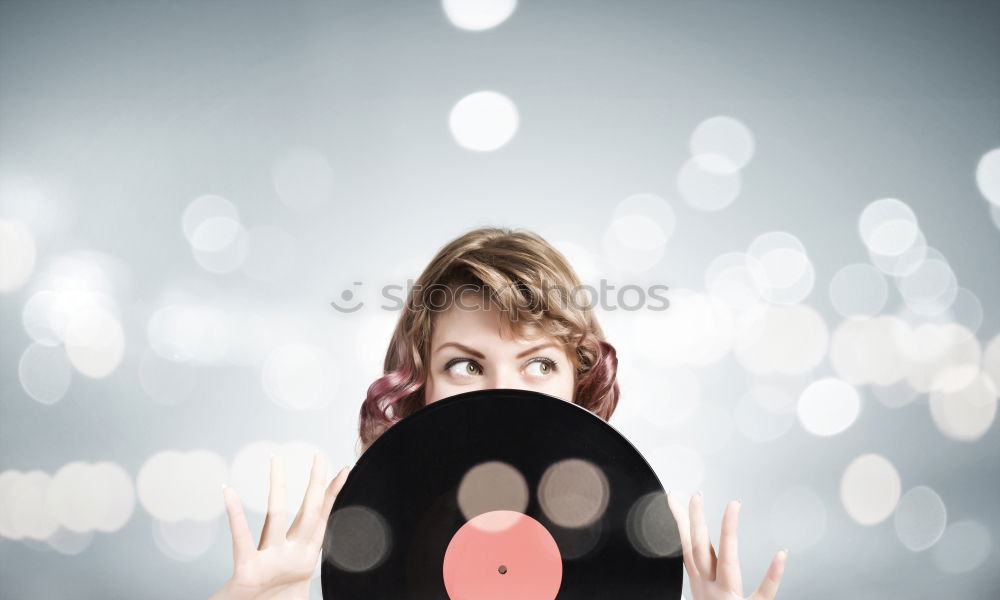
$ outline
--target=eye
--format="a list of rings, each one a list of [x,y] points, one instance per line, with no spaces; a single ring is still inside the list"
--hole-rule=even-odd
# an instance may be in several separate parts
[[[546,376],[557,370],[557,366],[554,360],[542,357],[538,357],[529,361],[528,369],[532,369],[529,374],[542,376]]]
[[[478,375],[482,374],[482,369],[476,362],[470,359],[453,359],[446,364],[444,368],[445,371],[457,377],[465,377]],[[461,368],[454,368],[464,364],[465,366]]]

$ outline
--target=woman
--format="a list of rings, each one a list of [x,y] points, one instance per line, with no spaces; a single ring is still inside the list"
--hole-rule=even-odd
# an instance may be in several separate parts
[[[479,389],[514,388],[533,390],[574,402],[608,421],[618,402],[617,357],[585,300],[572,295],[581,283],[565,257],[535,233],[490,227],[469,231],[442,248],[415,282],[393,334],[384,363],[384,375],[370,386],[359,417],[359,435],[362,453],[390,426],[427,404],[460,393]],[[268,509],[259,544],[256,548],[234,489],[224,488],[225,503],[233,540],[234,574],[213,598],[308,598],[310,581],[321,550],[327,518],[350,469],[344,467],[323,490],[326,469],[325,458],[317,452],[303,503],[289,528],[281,462],[272,457]],[[718,557],[710,541],[704,517],[702,494],[697,493],[686,511],[672,493],[667,499],[679,528],[684,562],[694,600],[732,600],[744,598],[737,552],[738,501],[728,503],[723,518]],[[766,600],[774,598],[782,576],[787,551],[777,552],[759,588],[748,598]]]

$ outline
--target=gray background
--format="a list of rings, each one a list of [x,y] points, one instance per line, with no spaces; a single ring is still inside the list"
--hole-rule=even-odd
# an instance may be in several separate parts
[[[386,342],[361,326],[378,311],[338,314],[327,303],[357,280],[369,291],[412,275],[444,242],[481,223],[522,227],[599,252],[617,202],[637,192],[656,192],[675,207],[678,224],[662,262],[638,276],[607,269],[608,278],[702,290],[707,263],[722,252],[741,251],[761,232],[788,230],[804,241],[816,270],[816,287],[805,301],[821,312],[832,330],[839,320],[825,291],[837,268],[868,259],[856,229],[860,211],[877,197],[900,197],[914,209],[929,243],[946,256],[961,286],[979,298],[984,312],[977,334],[984,346],[999,330],[997,261],[1000,237],[973,179],[978,158],[1000,144],[1000,4],[993,2],[834,1],[521,2],[510,19],[494,29],[474,33],[453,27],[436,1],[399,2],[1,2],[0,7],[0,178],[30,177],[59,191],[29,220],[22,200],[5,196],[0,217],[24,218],[36,233],[39,272],[52,257],[80,248],[118,256],[130,273],[117,298],[127,345],[121,365],[105,379],[76,374],[65,396],[50,406],[33,401],[19,382],[18,363],[30,340],[20,317],[34,280],[0,298],[0,470],[55,472],[70,461],[114,461],[135,478],[149,457],[164,450],[210,450],[229,462],[245,444],[259,440],[304,440],[326,450],[336,465],[352,462],[357,408],[379,365],[356,347],[361,335],[383,350]],[[953,575],[937,568],[931,551],[911,552],[896,538],[892,518],[868,528],[851,521],[837,497],[840,474],[853,456],[876,451],[893,460],[906,490],[922,483],[938,491],[952,519],[975,518],[1000,540],[996,425],[974,444],[949,440],[934,428],[924,399],[890,410],[862,387],[862,414],[846,432],[821,440],[796,425],[777,441],[758,445],[734,433],[723,450],[706,457],[705,495],[713,537],[725,499],[742,497],[741,552],[748,595],[781,542],[770,532],[770,506],[779,491],[792,484],[812,487],[825,501],[826,526],[817,544],[791,553],[780,598],[996,598],[1000,551],[969,572]],[[148,344],[146,322],[172,290],[193,301],[293,316],[341,361],[337,399],[319,411],[291,411],[273,404],[262,389],[259,368],[225,364],[200,366],[197,384],[180,404],[162,405],[146,395],[136,372]],[[41,542],[0,538],[0,596],[7,598],[171,598],[208,596],[229,574],[230,546],[222,512],[209,548],[190,561],[173,560],[158,549],[151,532],[152,517],[137,500],[132,518],[114,533],[97,532],[79,554],[66,555]],[[192,199],[211,192],[237,204],[244,225],[278,225],[298,243],[278,282],[262,283],[237,272],[212,274],[197,266],[180,227],[181,214]],[[696,211],[679,200],[674,182],[694,126],[714,115],[734,115],[753,130],[757,147],[736,202],[721,212]],[[521,125],[511,142],[496,152],[476,153],[461,148],[448,132],[447,113],[458,99],[478,89],[498,89],[517,103]],[[303,146],[328,160],[336,182],[329,202],[305,214],[278,202],[271,176],[276,159]],[[744,390],[744,377],[730,358],[699,371],[705,397],[722,406]],[[641,450],[653,451],[655,433],[622,425]],[[624,341],[618,348],[623,363],[632,354]],[[257,533],[263,516],[251,512],[251,526]],[[888,311],[900,301],[892,288]]]

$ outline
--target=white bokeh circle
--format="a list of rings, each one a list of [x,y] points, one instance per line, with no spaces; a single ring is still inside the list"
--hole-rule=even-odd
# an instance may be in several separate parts
[[[512,14],[517,6],[517,0],[442,0],[442,7],[449,21],[456,27],[464,30],[475,31],[481,31],[493,28],[505,22]]]
[[[450,112],[448,120],[449,128],[456,142],[466,149],[478,152],[488,152],[496,150],[510,142],[518,130],[520,119],[518,109],[512,100],[505,95],[491,90],[483,90],[465,96],[454,105]]]

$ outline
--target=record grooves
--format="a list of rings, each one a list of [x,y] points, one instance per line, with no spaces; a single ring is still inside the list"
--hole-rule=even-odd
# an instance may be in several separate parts
[[[323,597],[327,600],[375,599],[452,600],[543,600],[680,598],[682,581],[682,562],[676,524],[668,509],[662,485],[638,451],[609,424],[580,406],[545,394],[517,389],[494,389],[463,393],[432,403],[394,425],[372,444],[350,472],[328,519],[321,570]]]

